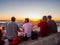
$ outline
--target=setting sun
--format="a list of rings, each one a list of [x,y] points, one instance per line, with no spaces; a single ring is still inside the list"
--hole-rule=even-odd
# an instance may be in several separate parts
[[[39,16],[38,16],[34,14],[33,15],[29,15],[31,16],[27,17],[34,21],[36,21],[40,19]]]
[[[34,18],[35,19],[39,17],[36,15],[31,15],[32,16],[29,18]]]
[[[60,1],[56,0],[58,1],[50,1],[48,0],[46,1],[38,0],[39,1],[35,0],[31,1],[33,0],[23,0],[25,1],[21,0],[17,1],[19,0],[11,1],[7,0],[9,1],[2,1],[4,0],[0,1],[0,20],[11,20],[9,19],[13,16],[16,17],[17,20],[24,20],[24,18],[30,18],[32,20],[36,21],[40,19],[43,19],[41,18],[45,15],[51,15],[52,16],[54,20],[60,20],[60,12],[59,14],[60,10],[59,6],[60,8],[60,5],[57,4],[60,4]]]

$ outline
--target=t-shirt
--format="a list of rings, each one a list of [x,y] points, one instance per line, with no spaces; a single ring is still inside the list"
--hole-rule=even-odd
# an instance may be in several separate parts
[[[48,34],[48,29],[49,31],[48,27],[48,23],[44,21],[40,21],[42,22],[38,23],[38,27],[40,27],[40,34],[43,36],[47,36]]]
[[[18,36],[18,32],[16,32],[20,30],[19,29],[18,25],[14,22],[11,22],[7,24],[6,31],[6,37],[9,39],[11,39],[17,36]]]
[[[27,34],[27,37],[30,37],[32,32],[33,25],[30,23],[26,23],[23,25],[24,31],[24,33]]]

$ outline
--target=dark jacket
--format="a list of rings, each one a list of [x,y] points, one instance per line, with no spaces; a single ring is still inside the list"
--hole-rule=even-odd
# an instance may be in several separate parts
[[[53,33],[57,33],[57,26],[54,20],[49,20],[51,21],[48,21],[49,28],[49,32],[50,34]]]

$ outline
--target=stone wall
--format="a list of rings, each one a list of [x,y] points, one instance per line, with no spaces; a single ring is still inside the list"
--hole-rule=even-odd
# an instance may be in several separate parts
[[[32,40],[20,43],[19,45],[60,45],[60,33],[56,33],[58,34],[52,34],[49,36],[41,38],[43,37],[39,37],[39,39],[37,40]]]

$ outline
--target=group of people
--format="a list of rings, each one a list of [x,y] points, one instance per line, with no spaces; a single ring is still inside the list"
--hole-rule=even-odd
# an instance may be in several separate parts
[[[42,20],[41,20],[39,24],[38,22],[38,27],[40,27],[40,36],[42,36],[43,37],[53,33],[57,33],[57,26],[54,20],[52,20],[52,16],[50,15],[48,16],[43,16]]]
[[[7,27],[6,27],[6,37],[10,43],[10,45],[12,45],[11,42],[15,39],[17,40],[17,42],[22,39],[24,40],[28,40],[30,38],[34,40],[34,39],[38,39],[38,36],[40,36],[40,37],[44,37],[49,35],[53,33],[57,33],[57,26],[54,20],[53,21],[51,15],[48,16],[43,16],[41,21],[41,19],[37,26],[40,28],[40,31],[38,32],[37,31],[33,31],[33,24],[30,22],[29,18],[26,18],[23,25],[22,28],[24,32],[24,35],[19,37],[18,37],[18,33],[20,30],[19,26],[15,23],[16,18],[14,17],[11,18],[11,22],[7,24]],[[17,37],[18,37],[18,38]],[[21,38],[22,37],[22,38]]]

